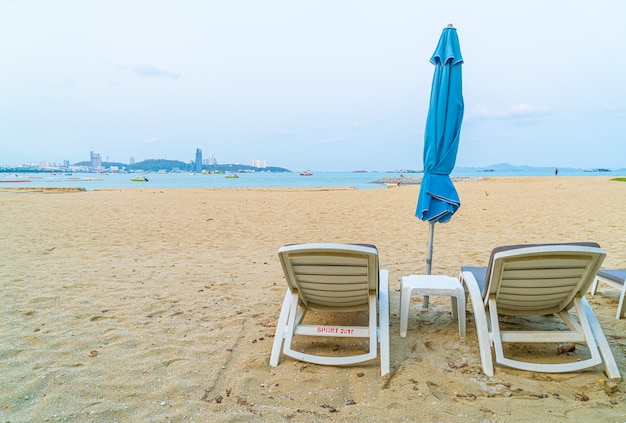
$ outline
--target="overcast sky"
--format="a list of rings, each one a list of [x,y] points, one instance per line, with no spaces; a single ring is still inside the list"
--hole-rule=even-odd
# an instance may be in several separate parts
[[[504,162],[516,165],[625,168],[626,160],[626,1],[509,1],[319,0],[169,0],[48,1],[0,0],[0,165],[41,161],[73,163],[88,160],[90,151],[99,152],[104,160],[123,162],[162,158],[193,161],[196,148],[201,148],[206,159],[212,153],[220,163],[250,164],[254,158],[294,170],[421,169],[424,131],[433,72],[429,61],[443,28],[450,22],[457,28],[464,60],[463,81],[465,108],[457,166],[484,166]]]

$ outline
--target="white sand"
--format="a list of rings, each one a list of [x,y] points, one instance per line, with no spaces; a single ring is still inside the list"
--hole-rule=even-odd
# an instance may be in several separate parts
[[[305,189],[133,189],[68,193],[0,192],[1,246],[0,273],[0,418],[4,421],[123,421],[301,421],[376,422],[380,421],[549,422],[578,421],[626,421],[624,382],[608,388],[601,366],[573,374],[538,374],[497,366],[494,378],[482,375],[473,315],[467,314],[467,339],[459,340],[457,323],[451,320],[449,298],[431,296],[431,309],[421,310],[421,298],[413,300],[407,338],[399,338],[399,283],[401,276],[424,272],[429,225],[413,217],[419,186],[408,186],[377,190]],[[381,267],[390,271],[391,331],[391,377],[381,379],[377,361],[339,368],[302,363],[283,356],[277,369],[268,365],[275,325],[286,286],[276,253],[281,245],[299,242],[357,242],[378,245]],[[432,273],[457,276],[461,265],[485,265],[492,247],[508,244],[596,240],[608,253],[603,268],[626,268],[626,183],[612,182],[606,177],[554,177],[550,178],[496,178],[457,183],[463,206],[449,223],[436,225]],[[626,319],[616,321],[617,292],[603,285],[590,302],[602,324],[622,374],[626,374]]]

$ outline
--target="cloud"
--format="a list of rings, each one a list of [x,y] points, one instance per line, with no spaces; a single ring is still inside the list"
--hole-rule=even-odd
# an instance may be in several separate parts
[[[133,68],[134,72],[138,75],[142,77],[158,77],[167,78],[171,79],[178,80],[180,76],[180,74],[167,71],[163,70],[151,65],[145,66],[137,66]]]

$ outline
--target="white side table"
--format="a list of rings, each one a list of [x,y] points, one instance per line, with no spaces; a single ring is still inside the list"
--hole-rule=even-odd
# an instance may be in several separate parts
[[[453,319],[458,319],[460,337],[464,339],[466,330],[465,307],[466,306],[464,289],[458,279],[452,277],[440,275],[411,275],[402,277],[401,284],[400,314],[400,336],[406,338],[410,301],[411,295],[436,296],[451,296],[451,312]]]

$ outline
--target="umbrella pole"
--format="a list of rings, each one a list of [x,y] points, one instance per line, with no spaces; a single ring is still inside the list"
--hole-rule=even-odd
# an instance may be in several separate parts
[[[433,248],[434,232],[434,228],[435,222],[429,222],[430,226],[428,248],[426,262],[426,274],[431,276],[432,268],[432,260]],[[429,302],[429,297],[424,295],[423,304],[423,308],[428,308]]]

